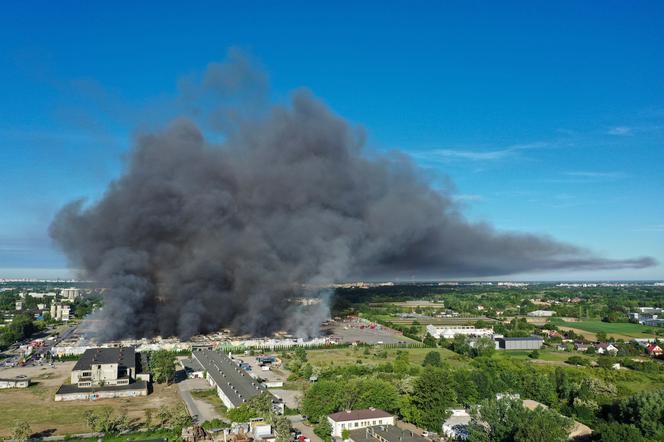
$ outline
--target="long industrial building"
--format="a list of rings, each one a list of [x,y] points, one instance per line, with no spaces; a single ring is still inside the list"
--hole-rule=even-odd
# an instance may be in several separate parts
[[[494,332],[492,328],[477,328],[473,326],[453,325],[455,326],[437,326],[429,324],[426,328],[427,332],[433,337],[437,339],[443,338],[446,339],[452,339],[457,335],[472,336],[476,337],[487,336],[492,336]]]
[[[200,350],[192,352],[192,359],[198,362],[205,372],[205,377],[212,387],[216,387],[218,395],[226,407],[230,408],[234,408],[241,405],[256,396],[266,391],[265,387],[260,384],[241,368],[230,358],[225,354],[220,352],[209,350]]]

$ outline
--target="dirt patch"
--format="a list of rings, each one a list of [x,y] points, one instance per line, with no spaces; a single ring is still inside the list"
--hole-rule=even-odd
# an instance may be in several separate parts
[[[105,399],[93,401],[70,401],[56,402],[53,397],[58,388],[69,378],[74,362],[57,363],[54,368],[36,367],[13,368],[0,371],[0,377],[23,374],[32,378],[34,384],[24,389],[0,389],[0,438],[10,436],[12,428],[17,420],[26,420],[31,426],[33,432],[47,431],[52,434],[60,435],[77,433],[89,431],[84,420],[84,411],[106,407],[110,407],[117,413],[127,414],[131,419],[142,420],[146,409],[151,408],[157,410],[161,405],[170,406],[181,403],[175,385],[154,385],[153,392],[146,397]]]

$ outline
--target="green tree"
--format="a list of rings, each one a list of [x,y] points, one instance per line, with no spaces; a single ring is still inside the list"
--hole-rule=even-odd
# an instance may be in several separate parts
[[[442,365],[442,361],[440,353],[437,351],[431,351],[427,353],[425,357],[422,365],[426,367],[426,366],[441,367]]]
[[[244,403],[227,411],[227,417],[233,422],[239,423],[248,422],[251,418],[259,417],[257,412],[246,403]]]
[[[468,441],[473,442],[566,442],[568,437],[568,430],[573,422],[555,411],[539,407],[532,411],[525,408],[519,400],[505,398],[500,400],[486,400],[472,409]]]
[[[320,437],[323,441],[328,442],[332,442],[332,435],[331,437],[332,428],[330,424],[324,416],[319,416],[318,419],[319,422],[315,425],[314,429],[314,433]]]
[[[633,395],[620,403],[619,407],[622,422],[635,425],[648,437],[654,438],[659,440],[664,439],[664,390],[656,390]]]
[[[172,382],[175,376],[175,354],[172,352],[164,350],[159,350],[151,353],[149,356],[149,364],[153,379],[156,383],[168,383]]]
[[[17,441],[22,442],[28,441],[32,433],[32,430],[30,425],[27,421],[23,420],[19,420],[14,423],[12,430],[12,438]]]
[[[290,426],[290,422],[287,417],[283,416],[275,418],[273,423],[275,430],[276,442],[291,442],[291,436],[290,432],[291,428]]]
[[[471,351],[472,356],[491,356],[495,351],[495,347],[496,343],[491,337],[485,336],[477,339],[474,346]]]
[[[537,407],[534,411],[526,411],[524,420],[517,429],[514,439],[515,442],[567,442],[569,431],[572,425],[572,421],[556,412],[542,407]]]
[[[646,440],[639,429],[633,425],[623,424],[615,422],[610,423],[601,423],[595,430],[595,440],[599,440],[603,442],[623,442],[627,441],[632,442],[646,442]]]
[[[311,386],[305,393],[302,403],[302,408],[303,414],[309,416],[310,421],[317,423],[320,416],[325,416],[337,410],[339,406],[341,389],[340,385],[334,381],[326,380],[320,380]]]
[[[442,424],[449,415],[447,409],[456,403],[457,398],[454,384],[451,376],[449,370],[441,368],[432,367],[425,370],[416,380],[413,388],[412,403],[418,410],[416,424],[430,431],[440,431]]]
[[[309,379],[313,374],[313,369],[311,365],[311,364],[308,363],[304,365],[301,371],[302,373],[302,377],[305,379]]]
[[[305,362],[307,361],[307,355],[306,351],[303,347],[299,346],[295,349],[294,353],[295,355],[300,361]]]
[[[342,439],[344,440],[348,440],[350,437],[350,431],[346,428],[345,427],[342,431]]]
[[[471,421],[468,429],[469,433],[468,440],[471,442],[494,442],[513,441],[518,427],[524,422],[525,409],[519,400],[503,399],[501,400],[487,400],[483,401],[477,406],[473,407],[471,414]]]
[[[409,355],[407,351],[398,350],[396,358],[393,365],[395,373],[402,374],[402,375],[407,373],[409,368]]]

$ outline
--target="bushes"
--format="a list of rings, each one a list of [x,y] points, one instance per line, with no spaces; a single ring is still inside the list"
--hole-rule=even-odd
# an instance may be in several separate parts
[[[302,404],[302,412],[313,422],[319,422],[320,417],[344,409],[360,409],[373,407],[392,412],[397,411],[399,400],[399,395],[396,388],[392,383],[379,379],[363,377],[357,377],[344,380],[340,379],[334,380],[320,380],[311,386],[305,393]]]

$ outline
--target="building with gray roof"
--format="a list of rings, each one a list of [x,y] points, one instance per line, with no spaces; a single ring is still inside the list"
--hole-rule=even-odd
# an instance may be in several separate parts
[[[56,393],[55,401],[122,397],[145,396],[148,392],[149,373],[140,373],[143,369],[147,369],[148,361],[144,358],[137,363],[138,355],[133,347],[115,347],[111,348],[90,348],[83,353],[73,368],[71,374],[70,385],[62,385]]]
[[[253,378],[241,368],[235,361],[225,354],[220,352],[208,350],[192,351],[192,359],[202,367],[205,372],[205,377],[212,386],[215,387],[220,398],[226,407],[233,408],[239,406],[266,391],[265,387]]]
[[[372,426],[361,429],[349,431],[349,439],[353,442],[426,442],[427,439],[411,431],[402,429],[393,425],[381,425],[379,426]]]
[[[499,345],[499,349],[506,350],[533,350],[540,349],[544,342],[542,337],[536,336],[531,336],[527,337],[506,337],[498,338],[497,341]]]

